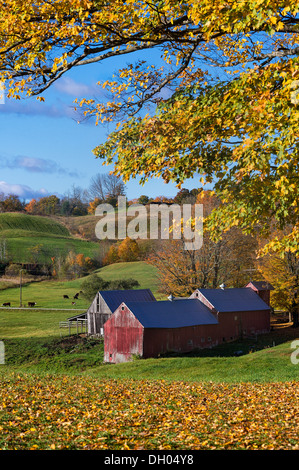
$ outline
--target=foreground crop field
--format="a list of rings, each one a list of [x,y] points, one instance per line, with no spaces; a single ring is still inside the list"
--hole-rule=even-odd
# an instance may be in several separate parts
[[[2,377],[0,396],[1,421],[0,426],[0,450],[33,449],[107,449],[111,450],[170,449],[174,450],[223,449],[277,449],[292,450],[299,449],[298,438],[299,415],[298,398],[299,387],[298,382],[258,384],[242,383],[237,385],[205,383],[195,383],[135,380],[97,380],[86,377],[46,376],[42,377],[13,373]]]

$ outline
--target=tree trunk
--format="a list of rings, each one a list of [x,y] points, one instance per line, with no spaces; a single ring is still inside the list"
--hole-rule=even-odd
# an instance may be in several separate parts
[[[292,326],[293,328],[297,328],[299,326],[299,322],[298,313],[299,305],[297,301],[297,299],[295,299],[292,304],[291,311],[291,316],[293,324]]]

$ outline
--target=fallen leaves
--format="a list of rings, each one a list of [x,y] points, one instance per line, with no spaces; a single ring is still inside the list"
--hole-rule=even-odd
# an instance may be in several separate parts
[[[1,421],[0,450],[32,449],[133,449],[193,449],[299,449],[297,431],[299,422],[298,395],[298,382],[263,384],[244,383],[235,385],[208,383],[193,383],[156,381],[100,380],[82,377],[38,377],[12,374],[2,380],[0,394],[0,411]]]

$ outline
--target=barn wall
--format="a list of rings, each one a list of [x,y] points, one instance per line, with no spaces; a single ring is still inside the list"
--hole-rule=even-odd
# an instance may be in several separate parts
[[[219,342],[224,342],[234,340],[241,337],[245,337],[254,334],[261,334],[270,331],[270,313],[267,309],[266,311],[226,312],[218,313],[218,319],[219,323],[218,327],[219,333]]]
[[[111,314],[111,311],[102,297],[98,292],[95,297],[87,311],[88,331],[88,335],[100,335],[104,324],[108,319]]]
[[[190,327],[174,328],[144,328],[128,308],[124,305],[119,307],[116,311],[107,321],[104,325],[104,361],[113,363],[126,362],[132,359],[132,355],[138,355],[145,358],[158,356],[169,351],[182,352],[186,352],[198,349],[211,348],[225,342],[233,341],[244,336],[265,333],[270,330],[270,310],[264,311],[232,312],[224,312],[217,315],[219,324],[213,325],[199,325]]]
[[[270,306],[270,290],[265,290],[261,291],[257,291],[258,294],[266,304]]]
[[[270,289],[262,290],[258,290],[255,286],[255,285],[250,282],[246,287],[248,287],[253,290],[253,291],[257,293],[257,294],[266,304],[270,306]]]
[[[144,328],[144,334],[143,357],[155,357],[162,353],[171,351],[180,352],[187,352],[196,349],[210,348],[216,346],[218,343],[218,336],[217,329],[218,325],[199,325],[195,326],[178,328]]]
[[[122,362],[126,362],[132,359],[132,355],[136,355],[143,356],[143,327],[126,306],[125,305],[123,311],[120,306],[104,325],[104,335],[105,339],[104,344],[104,362],[118,363]]]

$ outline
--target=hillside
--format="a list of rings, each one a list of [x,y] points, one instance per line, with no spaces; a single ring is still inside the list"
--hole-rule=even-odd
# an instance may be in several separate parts
[[[81,283],[89,276],[87,276],[69,281],[58,281],[54,280],[48,281],[36,282],[22,286],[22,296],[23,304],[27,305],[27,301],[33,301],[37,303],[37,307],[55,308],[86,309],[90,303],[80,296],[76,301],[76,305],[72,305],[73,296],[81,289]],[[122,263],[117,263],[113,265],[107,266],[95,271],[99,276],[108,281],[122,279],[132,278],[138,280],[141,288],[150,288],[157,299],[161,298],[161,294],[159,294],[158,289],[157,271],[153,266],[141,261],[140,262]],[[11,307],[18,307],[20,304],[20,290],[19,286],[6,289],[0,290],[0,306],[5,302],[11,302]],[[68,295],[70,299],[64,299],[62,295]],[[70,315],[66,314],[66,317]]]
[[[70,237],[70,234],[67,228],[61,224],[50,218],[45,217],[41,216],[17,213],[2,213],[0,216],[0,234],[13,230],[17,236],[18,232],[28,231],[33,232],[59,235],[63,236]]]
[[[77,238],[70,234],[69,230],[62,224],[49,217],[16,213],[4,213],[0,215],[0,237],[2,262],[8,260],[17,263],[32,263],[33,259],[31,250],[35,247],[39,245],[39,256],[38,263],[51,263],[51,257],[56,256],[64,255],[71,251],[78,253],[82,253],[86,256],[93,257],[99,246],[99,242],[93,242]]]

